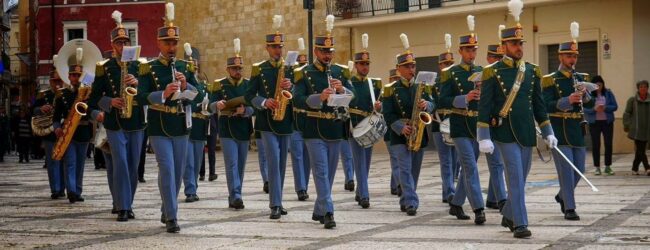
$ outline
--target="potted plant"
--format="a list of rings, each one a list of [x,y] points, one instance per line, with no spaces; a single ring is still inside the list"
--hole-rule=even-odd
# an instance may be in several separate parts
[[[335,5],[337,13],[341,13],[342,17],[342,18],[347,19],[352,18],[353,14],[353,10],[354,10],[360,7],[361,3],[360,4],[360,0],[336,0]]]

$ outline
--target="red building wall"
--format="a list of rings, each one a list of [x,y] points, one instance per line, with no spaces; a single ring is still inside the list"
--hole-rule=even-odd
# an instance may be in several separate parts
[[[64,21],[87,21],[86,35],[88,40],[96,44],[101,51],[110,50],[110,31],[115,27],[115,23],[111,16],[113,10],[118,10],[123,13],[123,22],[138,22],[138,45],[142,46],[141,57],[154,57],[158,55],[156,33],[158,28],[163,26],[164,8],[165,2],[156,0],[140,0],[136,2],[132,0],[123,0],[119,2],[107,0],[86,0],[83,5],[80,0],[68,0],[66,5],[63,0],[55,0],[54,19],[52,17],[51,0],[39,0],[39,5],[36,17],[38,57],[39,64],[38,71],[39,76],[47,75],[52,68],[49,62],[64,43]],[[53,53],[52,39],[54,35],[54,51]],[[52,30],[52,23],[54,23],[54,34]]]

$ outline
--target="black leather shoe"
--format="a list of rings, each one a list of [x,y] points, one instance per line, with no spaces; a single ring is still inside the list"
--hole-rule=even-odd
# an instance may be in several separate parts
[[[324,216],[316,215],[317,214],[312,214],[312,220],[314,221],[318,221],[321,223],[319,224],[324,224]]]
[[[232,207],[236,209],[244,209],[245,207],[242,199],[235,199],[232,204]]]
[[[360,202],[361,200],[360,196],[357,194],[355,194],[355,200],[356,202]]]
[[[561,196],[557,195],[555,197],[555,201],[560,204],[560,208],[562,213],[565,213],[565,210],[563,200],[559,197]]]
[[[400,205],[400,211],[402,212],[406,212],[406,206],[402,205]]]
[[[344,189],[350,191],[350,192],[354,191],[355,187],[355,185],[354,180],[349,180],[349,182],[348,180],[344,186]]]
[[[499,201],[498,204],[499,212],[502,212],[503,208],[504,208],[507,201],[506,199]]]
[[[277,206],[271,209],[270,219],[280,219],[281,217],[281,207]]]
[[[162,224],[166,224],[166,218],[164,214],[161,214],[161,218],[160,221]]]
[[[463,210],[461,206],[457,206],[450,203],[450,207],[449,214],[455,216],[456,216],[457,219],[462,220],[469,220],[470,218],[470,216],[466,215]]]
[[[139,183],[146,183],[146,180],[143,178],[138,178]]]
[[[501,226],[506,227],[512,232],[515,230],[513,221],[510,220],[505,217],[502,217]]]
[[[269,185],[268,181],[266,182],[264,182],[263,189],[264,192],[268,194],[269,192]]]
[[[398,193],[397,188],[393,189],[392,188],[390,192],[391,194],[392,195],[397,195]]]
[[[398,185],[397,190],[397,196],[400,197],[402,196],[402,189],[400,185]]]
[[[516,238],[527,238],[531,236],[532,234],[532,232],[526,228],[528,227],[526,226],[520,226],[514,229],[514,231],[513,236]]]
[[[287,215],[288,213],[288,211],[282,207],[280,207],[281,215]]]
[[[406,210],[407,215],[410,216],[415,216],[417,212],[417,208],[413,207],[414,206],[409,206]]]
[[[442,199],[442,203],[446,203],[445,204],[449,203],[447,199]]]
[[[128,221],[128,215],[126,210],[120,210],[118,213],[117,217],[117,221],[121,222],[125,222]]]
[[[497,203],[497,202],[486,201],[486,205],[485,206],[486,208],[495,209],[499,209],[499,207]]]
[[[127,214],[129,219],[135,219],[135,216],[132,210],[127,210]]]
[[[581,219],[580,218],[576,211],[573,209],[568,209],[570,210],[566,210],[564,217],[567,220],[572,220],[576,221]]]
[[[169,233],[176,233],[180,231],[180,226],[178,225],[176,220],[170,220],[165,223],[166,227],[166,231]]]
[[[118,214],[119,210],[116,210],[118,209],[114,207],[113,209],[112,207],[111,214]]]
[[[208,180],[211,182],[218,179],[218,175],[216,174],[212,174],[210,175]]]
[[[331,213],[326,213],[323,220],[324,222],[324,228],[328,229],[332,229],[332,228],[336,227],[336,223],[334,220],[333,214]]]
[[[75,200],[78,202],[83,202],[86,200],[80,195],[76,195]]]
[[[199,197],[197,195],[193,194],[189,195],[187,195],[185,201],[185,202],[190,203],[194,202],[199,201]]]
[[[66,195],[64,191],[62,191],[58,193],[58,197],[61,198],[66,197]]]
[[[205,176],[200,176],[199,179],[199,181],[205,181]]]
[[[479,209],[474,210],[475,216],[474,223],[478,225],[481,225],[485,223],[486,222],[486,218],[483,207]]]
[[[72,193],[68,193],[67,195],[69,202],[69,203],[73,204],[77,201],[76,197],[77,195]]]
[[[366,209],[370,207],[369,198],[364,198],[362,199],[357,203],[364,209]]]
[[[51,195],[51,199],[55,200],[59,198],[59,194],[57,193],[52,193]]]
[[[308,199],[309,197],[309,196],[305,190],[301,190],[297,192],[299,202],[300,201],[304,201]]]

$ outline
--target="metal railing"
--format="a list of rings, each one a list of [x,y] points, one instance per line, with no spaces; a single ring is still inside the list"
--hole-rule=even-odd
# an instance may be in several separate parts
[[[492,0],[326,0],[327,13],[344,19],[357,17],[381,15],[429,9],[442,8],[446,6],[455,5],[474,4],[478,2],[494,1]]]

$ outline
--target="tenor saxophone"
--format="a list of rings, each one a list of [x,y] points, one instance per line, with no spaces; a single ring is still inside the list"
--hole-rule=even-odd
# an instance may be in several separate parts
[[[90,87],[80,86],[78,90],[78,93],[73,105],[66,118],[63,127],[63,136],[58,138],[54,147],[52,157],[55,160],[61,160],[70,143],[78,125],[80,121],[83,116],[87,115],[88,108],[87,104],[83,102],[88,96],[90,93]]]
[[[425,83],[419,83],[415,93],[413,106],[411,116],[409,123],[413,129],[407,139],[408,150],[416,152],[420,150],[421,146],[422,139],[427,125],[431,123],[433,119],[432,119],[431,115],[426,112],[418,110],[418,104],[421,99],[425,86]]]
[[[127,86],[124,80],[128,72],[127,69],[127,62],[119,62],[121,69],[121,83],[120,87],[121,91],[121,97],[124,101],[124,107],[120,111],[120,117],[126,119],[131,118],[133,109],[133,103],[135,95],[137,95],[137,89],[131,86]]]
[[[284,120],[288,103],[293,98],[292,93],[288,91],[281,88],[281,83],[285,77],[285,66],[284,59],[281,63],[278,74],[276,82],[276,86],[274,96],[274,98],[279,104],[277,108],[272,110],[272,119],[275,121],[280,121]]]

